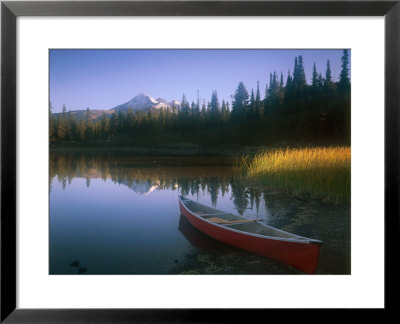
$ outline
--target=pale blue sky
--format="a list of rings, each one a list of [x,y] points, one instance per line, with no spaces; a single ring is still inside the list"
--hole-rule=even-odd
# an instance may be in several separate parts
[[[224,99],[230,101],[239,82],[243,81],[250,94],[252,88],[256,89],[258,79],[260,83],[261,97],[264,98],[265,88],[271,72],[283,72],[285,82],[288,70],[293,71],[295,57],[302,54],[304,63],[307,81],[310,82],[313,64],[316,63],[317,71],[323,75],[325,74],[327,60],[330,60],[332,75],[335,81],[340,77],[342,50],[191,50],[56,50],[50,50],[50,98],[53,108],[53,112],[60,112],[64,103],[68,110],[89,109],[110,109],[129,100],[139,93],[147,93],[155,98],[175,99],[181,100],[183,92],[189,101],[197,101],[197,89],[201,99],[210,100],[213,89],[217,90],[219,100]]]

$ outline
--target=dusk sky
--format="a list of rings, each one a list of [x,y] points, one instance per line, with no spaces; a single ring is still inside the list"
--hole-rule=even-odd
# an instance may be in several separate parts
[[[231,97],[241,80],[243,81],[250,95],[252,89],[256,90],[258,80],[260,84],[261,99],[264,98],[265,86],[269,79],[269,74],[275,71],[280,75],[282,70],[286,82],[288,70],[293,71],[295,57],[302,54],[303,58],[307,82],[311,82],[312,68],[315,61],[318,73],[325,74],[327,60],[330,60],[332,74],[334,81],[338,80],[341,68],[342,50],[155,50],[50,50],[50,99],[54,112],[60,112],[64,103],[67,110],[94,109],[110,109],[131,99],[139,93],[146,93],[155,98],[163,98],[169,101],[173,99],[181,100],[184,92],[189,102],[197,100],[197,89],[202,100],[210,101],[212,90],[217,90],[219,101],[225,100],[231,102]]]

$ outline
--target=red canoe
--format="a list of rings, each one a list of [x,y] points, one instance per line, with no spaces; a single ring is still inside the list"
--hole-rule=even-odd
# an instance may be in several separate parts
[[[314,273],[317,267],[318,263],[320,248],[322,241],[308,238],[292,234],[272,227],[264,224],[256,220],[252,220],[206,206],[179,195],[179,202],[181,213],[187,218],[190,223],[200,231],[215,239],[230,245],[272,258],[309,274]]]

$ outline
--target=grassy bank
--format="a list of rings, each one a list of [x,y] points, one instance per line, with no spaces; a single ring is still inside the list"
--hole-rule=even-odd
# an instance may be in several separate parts
[[[258,186],[262,186],[266,190],[271,190],[283,192],[306,198],[311,198],[320,199],[337,203],[340,202],[350,202],[351,158],[351,147],[319,147],[317,148],[305,148],[265,150],[261,150],[253,158],[243,157],[238,160],[235,169],[236,174],[246,181],[253,183]]]

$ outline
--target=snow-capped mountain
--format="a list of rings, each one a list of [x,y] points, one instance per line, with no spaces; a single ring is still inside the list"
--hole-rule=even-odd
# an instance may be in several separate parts
[[[134,111],[140,110],[155,109],[170,109],[179,107],[180,103],[176,100],[174,100],[169,103],[165,99],[159,98],[155,99],[149,95],[144,93],[141,93],[136,96],[127,102],[119,105],[111,109],[115,111],[120,110],[126,112],[130,107]]]
[[[136,181],[129,185],[127,181],[123,182],[122,183],[126,185],[131,189],[137,193],[145,196],[149,194],[160,187],[160,183],[158,180],[152,181],[148,180],[150,181]]]
[[[159,103],[163,102],[162,103],[168,104],[168,101],[166,99],[162,98],[157,98],[156,101],[158,101]]]
[[[168,101],[162,98],[155,99],[149,95],[142,92],[130,100],[111,109],[106,110],[94,109],[90,109],[90,119],[95,120],[100,118],[103,114],[110,115],[118,111],[127,112],[130,107],[134,111],[149,110],[156,109],[154,110],[162,109],[169,110],[178,109],[180,106],[180,102],[177,100]],[[69,112],[76,120],[86,119],[87,113],[86,109],[84,110],[73,110]],[[61,113],[54,113],[55,117]]]

